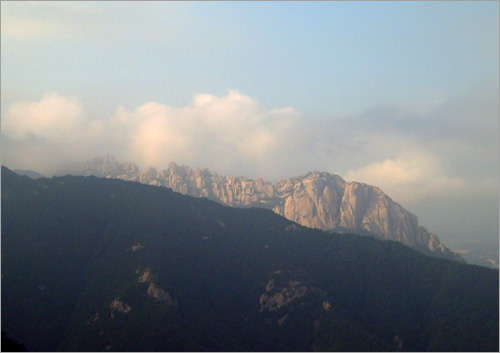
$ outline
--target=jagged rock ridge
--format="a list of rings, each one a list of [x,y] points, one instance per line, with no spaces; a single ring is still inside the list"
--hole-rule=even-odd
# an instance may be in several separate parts
[[[379,236],[387,240],[399,241],[419,251],[436,256],[464,262],[462,258],[444,246],[435,234],[429,232],[423,227],[419,226],[417,217],[405,209],[376,187],[356,182],[347,182],[339,176],[324,172],[311,172],[303,176],[282,180],[275,184],[264,181],[260,178],[253,180],[243,177],[221,176],[206,169],[194,169],[184,166],[180,166],[172,162],[166,170],[158,171],[152,167],[142,173],[137,166],[129,162],[119,163],[113,156],[99,157],[87,162],[73,164],[64,173],[78,175],[90,175],[134,181],[151,185],[168,187],[177,192],[196,197],[204,197],[223,204],[236,207],[260,207],[267,208],[293,221],[305,226],[325,230],[349,229],[364,232]]]

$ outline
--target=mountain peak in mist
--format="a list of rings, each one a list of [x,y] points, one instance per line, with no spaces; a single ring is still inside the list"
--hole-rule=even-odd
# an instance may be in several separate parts
[[[331,230],[369,234],[388,240],[398,241],[424,253],[457,261],[464,261],[461,257],[444,246],[436,235],[419,226],[417,217],[395,202],[378,187],[356,182],[347,182],[340,176],[326,172],[313,171],[304,175],[281,180],[274,184],[258,178],[253,180],[242,177],[221,176],[206,169],[194,169],[171,162],[166,170],[158,171],[153,167],[141,172],[137,166],[130,162],[119,163],[111,154],[85,162],[73,164],[67,168],[66,173],[77,175],[89,175],[135,181],[151,185],[168,187],[177,192],[196,197],[204,197],[226,205],[238,207],[260,207],[270,209],[283,216],[302,225],[323,230]]]

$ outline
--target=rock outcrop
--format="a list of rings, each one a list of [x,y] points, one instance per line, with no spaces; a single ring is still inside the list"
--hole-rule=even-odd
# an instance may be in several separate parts
[[[261,294],[259,301],[261,306],[260,311],[264,311],[266,309],[270,311],[273,311],[288,305],[293,301],[304,296],[307,292],[307,288],[298,281],[290,281],[287,285],[280,288],[276,289],[273,282],[271,288],[269,288],[271,281],[266,287],[266,293]]]
[[[94,159],[88,162],[73,165],[65,172],[75,175],[90,175],[134,181],[152,185],[168,187],[178,192],[196,197],[204,197],[223,204],[236,207],[260,207],[267,208],[293,221],[305,226],[320,229],[362,233],[381,237],[387,240],[398,241],[417,250],[435,256],[463,262],[462,258],[444,246],[435,234],[418,225],[417,217],[405,209],[376,187],[356,182],[347,182],[339,176],[324,172],[312,172],[302,176],[279,181],[275,184],[259,179],[251,180],[244,177],[221,176],[206,169],[194,169],[184,166],[180,166],[172,162],[166,170],[158,171],[152,168],[142,172],[131,162],[119,163],[111,155]]]
[[[147,294],[157,300],[163,302],[169,306],[177,307],[177,300],[173,300],[169,293],[163,289],[158,287],[154,282],[158,280],[158,276],[155,272],[154,274],[149,267],[144,268],[138,268],[135,273],[139,275],[138,280],[139,283],[149,283],[147,290]]]
[[[284,272],[280,270],[276,270],[270,277],[265,287],[265,292],[259,297],[260,310],[261,312],[266,311],[274,311],[287,306],[298,299],[305,296],[309,289],[302,281],[297,280],[296,274],[292,271],[288,270]],[[278,324],[283,323],[286,319],[286,315],[278,320]]]
[[[158,300],[159,301],[168,303],[166,304],[168,305],[172,305],[173,303],[172,299],[168,292],[167,292],[163,289],[158,287],[153,283],[151,282],[148,287],[147,293],[152,297]]]
[[[115,316],[115,312],[121,312],[126,314],[127,313],[132,309],[129,305],[120,300],[120,298],[118,297],[111,303],[109,307],[111,311],[111,318],[114,318]]]
[[[156,274],[152,273],[150,269],[148,268],[144,268],[146,269],[138,269],[136,270],[136,274],[140,274],[138,280],[139,283],[149,283],[157,280],[158,278],[158,276]]]

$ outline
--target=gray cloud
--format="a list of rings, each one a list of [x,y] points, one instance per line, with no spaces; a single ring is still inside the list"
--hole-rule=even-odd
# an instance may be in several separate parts
[[[393,106],[380,107],[355,116],[343,123],[351,129],[352,134],[362,135],[368,142],[367,149],[373,151],[371,163],[381,163],[387,161],[403,160],[402,154],[413,152],[424,153],[441,165],[452,176],[460,176],[465,182],[468,189],[488,193],[498,190],[497,181],[499,173],[498,161],[500,157],[498,136],[499,128],[499,115],[498,84],[490,84],[475,89],[459,97],[451,97],[423,113],[403,107]]]

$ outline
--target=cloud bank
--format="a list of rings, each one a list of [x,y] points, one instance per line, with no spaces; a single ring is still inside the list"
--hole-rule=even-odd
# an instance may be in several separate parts
[[[204,93],[195,95],[191,103],[183,107],[175,107],[151,101],[131,110],[119,107],[112,116],[97,119],[89,117],[82,102],[77,98],[51,93],[34,102],[18,102],[9,107],[2,121],[2,163],[13,168],[31,169],[48,174],[55,173],[66,163],[86,160],[99,155],[112,154],[122,161],[131,161],[143,168],[152,166],[159,169],[166,168],[171,161],[189,166],[207,168],[222,175],[244,175],[252,178],[261,177],[271,181],[303,174],[312,170],[322,170],[340,174],[347,179],[379,186],[395,200],[404,203],[416,202],[428,194],[463,194],[474,185],[486,193],[498,192],[498,186],[491,181],[498,173],[498,166],[489,162],[498,155],[498,141],[491,127],[497,123],[488,119],[488,114],[497,119],[498,106],[485,104],[475,93],[461,99],[446,101],[424,115],[389,107],[382,107],[357,115],[329,121],[309,119],[290,107],[274,109],[267,108],[256,99],[235,91],[229,91],[227,95],[219,97]],[[471,124],[466,115],[480,110],[483,116],[482,124]]]
[[[395,159],[387,159],[381,162],[373,162],[364,167],[348,172],[345,179],[358,181],[375,185],[381,188],[395,200],[413,200],[426,195],[454,192],[452,193],[459,193],[465,191],[465,181],[462,177],[449,174],[443,167],[443,163],[436,157],[418,152],[405,152]]]
[[[45,172],[52,172],[65,163],[89,158],[107,153],[115,154],[119,158],[134,161],[144,167],[153,166],[165,169],[171,161],[196,166],[208,167],[222,173],[254,175],[265,175],[269,178],[275,178],[286,169],[293,168],[297,157],[303,161],[308,153],[302,147],[311,144],[312,137],[303,129],[304,121],[293,108],[267,109],[254,99],[235,91],[230,91],[225,97],[217,97],[207,94],[196,94],[191,104],[181,108],[177,108],[154,102],[144,104],[131,111],[119,107],[115,114],[105,119],[91,119],[85,115],[83,103],[74,97],[67,97],[54,93],[46,95],[36,102],[19,102],[10,107],[5,115],[2,126],[5,147],[4,160],[11,164],[21,165]],[[19,158],[18,148],[23,150],[23,157]]]

